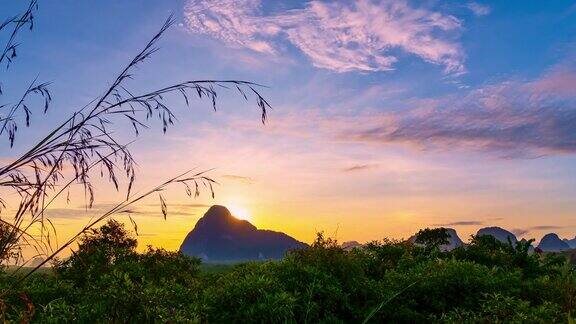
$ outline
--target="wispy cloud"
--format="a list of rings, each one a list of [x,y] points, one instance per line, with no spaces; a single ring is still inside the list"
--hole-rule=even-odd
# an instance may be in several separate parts
[[[99,204],[96,204],[91,208],[86,209],[85,206],[58,208],[51,208],[46,210],[46,214],[56,219],[87,219],[91,217],[99,216],[111,209],[114,204],[106,203]],[[113,217],[120,217],[125,215],[154,216],[162,217],[162,213],[159,204],[144,204],[140,206],[134,206],[126,209],[113,215]],[[203,208],[207,208],[212,205],[200,204],[188,204],[170,203],[168,207],[170,216],[192,216],[196,214],[187,209]]]
[[[225,179],[241,183],[246,184],[251,184],[255,183],[255,179],[249,177],[237,175],[222,175],[221,177]]]
[[[550,225],[541,225],[539,226],[534,226],[529,229],[534,230],[552,230],[564,228],[562,226]]]
[[[481,221],[477,221],[469,220],[471,221],[465,220],[467,221],[459,221],[441,224],[435,224],[435,226],[461,226],[478,225],[482,225],[485,223]]]
[[[490,14],[491,10],[489,6],[481,4],[477,2],[469,2],[466,6],[474,15],[479,16],[484,16]]]
[[[522,236],[527,234],[531,232],[531,231],[546,230],[555,230],[564,228],[563,226],[551,225],[537,225],[539,226],[534,226],[526,228],[517,228],[512,230],[511,232],[517,236]]]
[[[519,237],[523,236],[528,233],[529,233],[529,230],[527,229],[523,229],[515,228],[517,229],[512,229],[511,231],[515,236]]]
[[[412,7],[404,0],[359,0],[332,2],[315,0],[307,2],[302,9],[293,9],[270,15],[263,14],[261,0],[191,0],[185,8],[185,18],[190,32],[209,35],[231,45],[247,48],[260,53],[277,54],[283,51],[283,41],[287,41],[307,56],[314,66],[339,72],[356,71],[370,72],[391,70],[399,59],[398,50],[418,57],[427,62],[443,66],[446,73],[459,74],[465,72],[464,63],[465,56],[457,39],[461,29],[461,21],[453,16],[426,9]]]
[[[212,206],[213,205],[208,204],[194,203],[170,203],[170,206],[180,208],[208,208]],[[147,204],[143,206],[150,207],[159,207],[159,204]]]
[[[342,137],[364,142],[408,145],[423,150],[451,150],[458,148],[495,152],[499,157],[512,158],[522,158],[557,154],[576,153],[576,89],[576,67],[563,64],[537,80],[528,82],[509,81],[487,86],[470,91],[463,95],[456,95],[432,101],[423,101],[419,107],[393,114],[387,114],[388,118],[381,121],[379,125],[344,133]]]
[[[576,65],[561,63],[551,69],[540,77],[532,80],[509,80],[437,98],[409,99],[402,104],[406,107],[393,112],[363,109],[352,114],[345,111],[309,109],[292,113],[275,115],[274,122],[265,128],[267,133],[280,133],[287,136],[303,138],[316,138],[320,136],[340,142],[348,142],[402,146],[421,151],[460,152],[478,152],[502,158],[531,158],[549,155],[576,154]],[[237,121],[232,124],[238,129],[255,129],[254,125]]]
[[[356,165],[355,165],[348,167],[342,169],[343,172],[355,172],[362,171],[375,168],[378,166],[375,164],[358,164]]]
[[[45,214],[53,218],[76,219],[81,219],[88,218],[102,214],[102,210],[90,209],[86,210],[82,208],[74,208],[52,208],[45,210]]]

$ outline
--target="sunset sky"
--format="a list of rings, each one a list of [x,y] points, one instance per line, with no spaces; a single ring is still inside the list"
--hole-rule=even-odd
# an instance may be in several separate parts
[[[38,138],[102,92],[129,60],[138,52],[172,12],[177,22],[160,43],[161,50],[138,70],[129,88],[139,92],[194,79],[235,79],[251,81],[267,86],[261,92],[273,105],[267,124],[261,125],[258,108],[231,91],[221,90],[218,112],[212,111],[209,102],[196,100],[189,110],[179,98],[170,99],[179,120],[164,136],[158,124],[140,135],[131,150],[139,164],[136,187],[142,190],[190,168],[213,169],[209,175],[219,182],[214,200],[207,192],[197,199],[188,199],[179,186],[166,193],[170,214],[164,221],[156,196],[137,207],[141,246],[151,244],[175,250],[210,204],[222,204],[260,228],[278,230],[309,243],[320,230],[342,241],[408,237],[422,227],[443,226],[455,228],[463,240],[483,226],[501,226],[525,238],[539,238],[550,231],[572,239],[576,234],[576,6],[573,1],[450,1],[352,0],[276,1],[252,0],[130,1],[108,0],[92,1],[41,1],[34,31],[23,32],[18,60],[2,76],[15,94],[33,78],[52,82],[53,104],[47,115],[34,114],[31,128],[21,131],[12,150],[4,137],[0,145],[0,161],[4,162],[24,151]],[[63,238],[85,223],[89,216],[125,196],[103,182],[97,187],[95,211],[85,212],[80,194],[68,205],[63,201],[49,212]],[[2,17],[21,11],[23,2],[2,3]],[[129,128],[116,127],[116,136],[126,143],[135,137]]]

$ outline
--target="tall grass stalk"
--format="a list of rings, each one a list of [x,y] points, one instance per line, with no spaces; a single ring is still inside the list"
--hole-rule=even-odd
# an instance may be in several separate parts
[[[175,21],[171,15],[148,42],[120,72],[102,94],[74,113],[22,154],[0,168],[0,212],[8,210],[7,195],[15,193],[20,201],[12,218],[0,217],[0,262],[5,261],[15,251],[21,251],[24,246],[33,247],[45,260],[26,275],[23,279],[53,258],[65,248],[69,246],[81,235],[108,217],[121,213],[129,213],[128,207],[155,193],[159,194],[162,213],[167,216],[166,202],[160,191],[173,184],[182,184],[188,196],[197,197],[203,187],[208,188],[212,195],[215,181],[202,172],[191,175],[190,171],[170,179],[141,195],[132,195],[137,175],[134,158],[129,148],[130,143],[124,143],[114,135],[113,126],[122,120],[132,125],[136,138],[142,130],[151,128],[151,121],[157,120],[161,125],[164,134],[177,118],[167,102],[167,98],[174,95],[180,97],[189,108],[193,97],[208,100],[212,108],[216,110],[219,90],[235,90],[246,100],[254,99],[261,112],[261,122],[265,122],[270,105],[257,89],[263,86],[251,82],[236,80],[188,80],[147,92],[139,92],[129,89],[128,81],[133,78],[135,69],[152,56],[158,49],[158,42]],[[90,220],[81,231],[60,245],[53,243],[57,237],[56,229],[45,212],[54,202],[66,194],[66,200],[70,203],[70,190],[74,184],[83,188],[86,208],[92,208],[95,201],[95,190],[92,179],[99,175],[118,191],[124,191],[125,199],[106,212]],[[43,98],[43,114],[48,111],[52,98],[48,83],[39,83],[35,78],[15,105],[0,105],[0,139],[5,136],[13,148],[20,123],[29,126],[34,109],[30,107],[33,94]],[[0,56],[0,63],[7,62],[8,66],[16,60],[17,36],[24,27],[34,28],[34,15],[38,9],[37,0],[32,0],[24,13],[7,19],[0,27],[0,33],[13,27]],[[120,188],[121,179],[126,179],[127,185],[125,189]],[[39,227],[40,234],[36,235],[31,231]],[[135,228],[137,223],[130,217]]]

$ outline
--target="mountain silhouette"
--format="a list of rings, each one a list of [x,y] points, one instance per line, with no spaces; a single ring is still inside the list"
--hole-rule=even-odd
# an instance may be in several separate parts
[[[464,243],[460,238],[455,230],[451,228],[446,228],[447,232],[450,236],[448,240],[449,240],[449,244],[443,245],[439,248],[443,251],[448,251],[453,250],[453,249],[464,245]]]
[[[556,252],[568,250],[570,249],[570,246],[565,242],[560,239],[557,234],[553,233],[549,233],[544,236],[541,240],[538,246],[542,251],[549,252]]]
[[[341,248],[345,250],[351,250],[357,248],[362,248],[363,246],[362,244],[357,241],[347,241],[341,244]]]
[[[186,255],[200,257],[205,262],[233,262],[255,260],[280,259],[290,250],[307,247],[305,243],[300,242],[284,233],[258,229],[248,221],[235,218],[225,206],[214,205],[199,219],[194,228],[186,237],[179,250]]]
[[[575,249],[576,247],[576,237],[572,239],[564,239],[562,240],[568,244],[570,248]]]
[[[476,236],[488,235],[492,236],[502,243],[508,243],[508,237],[513,245],[514,244],[518,241],[517,240],[516,236],[512,233],[502,228],[498,227],[484,227],[486,228],[482,228],[477,232]]]

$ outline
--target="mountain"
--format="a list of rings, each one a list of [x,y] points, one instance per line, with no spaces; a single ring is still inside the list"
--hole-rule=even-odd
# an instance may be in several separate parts
[[[453,249],[464,245],[464,243],[459,237],[457,233],[454,229],[450,228],[446,228],[447,231],[450,236],[449,240],[450,244],[440,246],[441,251],[449,251],[453,250]]]
[[[284,233],[266,230],[260,230],[246,220],[240,220],[232,216],[229,210],[225,206],[214,205],[199,219],[194,228],[185,238],[180,248],[181,252],[187,255],[200,257],[205,262],[232,262],[254,260],[279,259],[283,257],[288,250],[307,247],[306,244],[298,241]]]
[[[454,229],[450,228],[445,228],[450,237],[448,238],[449,242],[448,244],[442,245],[439,247],[441,251],[450,251],[456,248],[464,245],[464,243],[459,237],[457,233]],[[407,240],[413,243],[415,243],[416,239],[416,235],[413,235]]]
[[[355,248],[362,248],[363,246],[362,244],[357,241],[347,241],[341,244],[342,249],[347,250],[351,250]]]
[[[576,237],[572,239],[563,239],[564,242],[568,244],[571,249],[576,249]]]
[[[504,243],[508,243],[508,237],[514,245],[517,241],[517,240],[516,236],[512,233],[502,228],[498,227],[484,227],[486,228],[482,228],[477,232],[476,236],[488,235],[492,236],[498,240],[499,241]]]
[[[538,248],[545,252],[556,252],[568,250],[570,249],[570,246],[565,242],[560,239],[557,234],[553,233],[548,233],[550,234],[547,234],[543,237],[538,245]]]

